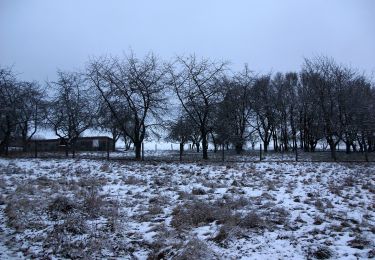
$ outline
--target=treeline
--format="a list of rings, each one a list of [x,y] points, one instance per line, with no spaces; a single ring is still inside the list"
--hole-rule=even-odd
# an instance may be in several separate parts
[[[339,143],[345,143],[347,153],[359,151],[366,153],[375,151],[375,89],[370,79],[353,68],[336,63],[332,58],[318,57],[305,60],[299,72],[259,74],[253,72],[245,65],[242,71],[232,73],[227,62],[219,62],[208,59],[199,59],[194,56],[178,57],[171,62],[164,62],[151,53],[140,60],[132,53],[122,57],[102,57],[90,59],[82,71],[72,72],[57,71],[57,80],[41,87],[39,83],[19,81],[12,69],[0,68],[0,152],[7,154],[9,146],[13,140],[21,140],[25,151],[29,142],[40,128],[50,128],[65,142],[74,155],[76,139],[86,130],[93,129],[109,132],[115,141],[122,139],[127,149],[134,147],[136,159],[140,159],[142,143],[145,139],[160,138],[162,133],[167,133],[166,140],[179,142],[181,155],[185,143],[192,143],[198,151],[202,149],[204,159],[208,158],[208,144],[212,142],[215,152],[220,146],[233,148],[240,154],[247,143],[253,147],[260,141],[266,153],[271,146],[275,151],[290,151],[298,149],[314,153],[318,143],[325,143],[331,152],[332,158],[336,160],[336,150]]]

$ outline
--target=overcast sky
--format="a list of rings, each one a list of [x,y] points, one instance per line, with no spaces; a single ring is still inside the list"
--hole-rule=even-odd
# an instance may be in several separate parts
[[[298,70],[305,57],[321,54],[334,57],[337,61],[351,65],[370,74],[375,73],[375,0],[275,0],[241,1],[197,0],[193,1],[161,0],[114,1],[108,0],[97,1],[63,0],[59,1],[47,0],[0,0],[0,66],[13,66],[23,80],[43,80],[56,78],[56,69],[71,70],[82,68],[90,55],[119,54],[132,48],[139,57],[152,50],[165,60],[179,54],[195,53],[200,56],[231,61],[235,71],[247,62],[254,71],[261,72]]]

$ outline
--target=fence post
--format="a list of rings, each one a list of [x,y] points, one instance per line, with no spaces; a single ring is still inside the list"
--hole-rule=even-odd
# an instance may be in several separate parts
[[[225,159],[225,148],[224,150],[225,147],[223,143],[222,145],[222,160],[224,163]]]
[[[34,155],[36,159],[37,157],[37,152],[38,154],[37,147],[37,140],[34,140]]]
[[[260,161],[262,161],[262,144],[260,144],[260,155],[259,153],[260,157]]]
[[[109,160],[110,152],[108,140],[108,137],[106,140],[106,144],[107,156],[107,160]]]
[[[298,149],[296,145],[295,150],[295,159],[297,163],[298,161]]]
[[[144,143],[143,141],[141,147],[142,145],[142,161],[144,161]]]
[[[184,145],[185,144],[181,143],[178,145],[180,146],[179,153],[179,160],[181,163],[182,159],[183,151]]]

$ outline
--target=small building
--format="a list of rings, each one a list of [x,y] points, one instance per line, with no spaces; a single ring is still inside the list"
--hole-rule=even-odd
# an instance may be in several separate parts
[[[113,146],[113,139],[105,136],[95,136],[91,137],[80,137],[76,140],[75,147],[75,151],[104,151],[111,150]],[[35,150],[35,144],[38,152],[47,152],[64,151],[67,144],[64,139],[57,138],[59,139],[51,139],[31,140],[28,145],[28,150]]]

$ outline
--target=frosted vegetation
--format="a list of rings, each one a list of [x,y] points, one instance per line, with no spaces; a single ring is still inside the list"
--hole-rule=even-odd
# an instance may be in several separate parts
[[[331,258],[350,259],[375,257],[375,224],[375,164],[303,163],[280,163],[276,162],[215,164],[197,163],[108,162],[98,160],[0,159],[0,259],[34,258],[41,259],[85,258],[144,259],[276,259]]]

